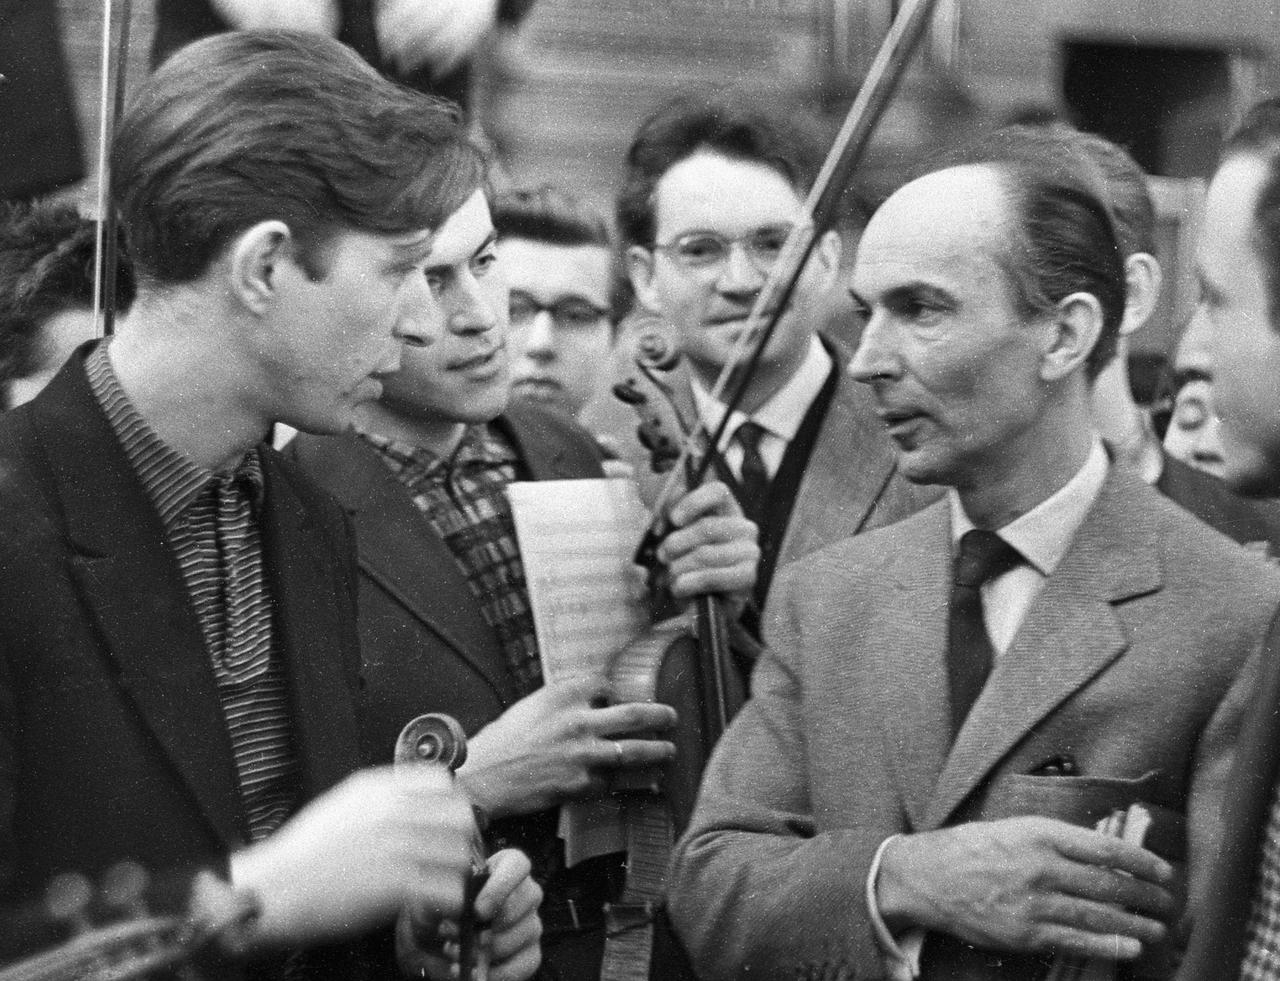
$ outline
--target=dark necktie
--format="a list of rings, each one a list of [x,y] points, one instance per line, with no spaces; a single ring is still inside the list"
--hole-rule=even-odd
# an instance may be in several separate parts
[[[995,533],[973,528],[962,536],[958,555],[953,568],[953,581],[949,614],[949,644],[948,665],[953,733],[958,733],[990,674],[994,658],[994,652],[985,623],[980,588],[986,582],[1016,567],[1022,560],[1018,552]]]
[[[763,514],[770,483],[769,473],[760,451],[760,441],[767,431],[759,424],[748,419],[737,427],[734,438],[742,450],[742,459],[739,469],[739,498],[747,517],[759,524],[759,516]]]

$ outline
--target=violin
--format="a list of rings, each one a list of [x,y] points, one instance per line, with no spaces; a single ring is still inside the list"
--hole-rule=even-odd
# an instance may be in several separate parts
[[[840,200],[930,20],[938,0],[906,0],[899,11],[803,204],[811,220],[796,223],[754,302],[747,321],[710,394],[726,408],[713,433],[698,419],[688,419],[662,375],[674,368],[680,356],[658,330],[640,331],[632,360],[641,378],[631,377],[613,389],[614,395],[640,413],[639,439],[650,451],[653,471],[670,473],[655,503],[653,520],[637,551],[637,562],[653,570],[656,547],[668,530],[666,515],[678,492],[697,488],[716,465],[729,423],[746,392],[818,240],[836,221]],[[677,832],[687,825],[701,774],[710,752],[747,695],[741,673],[734,670],[725,620],[718,597],[700,597],[695,605],[693,636],[680,636],[663,657],[657,699],[674,705],[680,714],[676,759],[667,771],[667,791]]]
[[[466,735],[459,722],[451,716],[440,713],[428,713],[411,720],[402,730],[397,739],[394,752],[394,766],[434,765],[444,767],[453,775],[465,763],[467,756]],[[475,902],[488,880],[487,852],[482,835],[487,823],[487,816],[482,808],[474,807],[476,826],[472,841],[470,868],[464,884],[463,908],[458,923],[459,932],[458,945],[459,981],[486,981],[488,974],[488,957],[481,936],[487,925],[478,920],[474,911]],[[437,944],[439,939],[433,932],[426,935],[415,935],[415,941],[428,948]]]
[[[153,882],[142,866],[126,861],[109,868],[96,889],[89,879],[77,873],[64,873],[50,881],[41,904],[13,917],[4,932],[9,935],[54,928],[71,934],[68,940],[0,969],[0,981],[128,981],[148,977],[160,971],[182,968],[184,978],[198,978],[198,971],[191,967],[191,960],[220,941],[235,950],[260,913],[256,902],[208,872],[200,873],[192,883],[191,895],[200,897],[185,914],[157,914],[148,908],[146,898]]]

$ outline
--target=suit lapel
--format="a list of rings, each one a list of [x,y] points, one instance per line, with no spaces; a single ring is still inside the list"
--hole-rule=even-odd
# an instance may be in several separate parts
[[[334,437],[300,437],[298,459],[355,516],[360,567],[413,616],[451,648],[481,675],[504,702],[513,700],[515,693],[493,630],[484,622],[477,599],[447,545],[429,526],[404,489],[370,447],[353,435]]]
[[[949,519],[944,506],[936,505],[900,524],[901,536],[883,566],[883,599],[874,605],[864,647],[869,653],[871,691],[894,692],[890,711],[885,713],[882,731],[888,759],[893,760],[899,791],[915,828],[921,824],[951,746],[946,665],[948,582]]]
[[[73,578],[103,639],[102,651],[116,666],[121,687],[218,834],[228,843],[243,840],[244,832],[231,749],[201,631],[188,597],[179,567],[166,542],[160,520],[88,387],[79,356],[70,361],[33,408],[33,422],[45,448],[66,518]]]
[[[967,796],[1015,746],[1047,716],[1125,651],[1130,640],[1112,604],[1160,589],[1162,576],[1160,547],[1153,517],[1137,495],[1154,493],[1114,467],[1065,556],[1033,602],[1009,649],[998,659],[991,676],[955,742],[929,807],[926,825],[933,828],[944,823]]]
[[[354,600],[339,583],[334,563],[338,548],[348,547],[345,535],[339,543],[333,540],[336,530],[326,529],[295,491],[272,453],[264,453],[266,490],[262,529],[268,579],[275,611],[275,644],[289,677],[295,745],[303,776],[304,797],[309,798],[332,786],[359,766],[359,739],[353,685],[359,672],[357,639],[348,615],[354,612]],[[351,664],[341,660],[349,653]]]

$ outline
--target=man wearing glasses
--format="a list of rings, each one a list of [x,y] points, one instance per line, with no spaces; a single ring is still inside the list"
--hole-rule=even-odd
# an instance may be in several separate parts
[[[642,125],[628,153],[626,179],[618,202],[618,224],[630,278],[640,306],[667,324],[684,359],[671,384],[687,418],[696,412],[713,432],[726,407],[710,394],[747,322],[749,312],[792,227],[807,218],[802,201],[821,164],[813,142],[798,127],[732,95],[715,98],[680,98],[662,107]],[[827,321],[842,247],[836,232],[824,232],[727,429],[722,474],[732,485],[746,513],[759,526],[762,557],[754,595],[762,607],[775,568],[834,540],[902,518],[933,498],[931,489],[917,489],[898,476],[892,452],[866,396],[844,373],[856,337],[853,323],[843,337],[820,336],[816,328]],[[637,460],[641,450],[628,432],[617,436]]]
[[[620,273],[605,220],[583,200],[550,184],[502,193],[494,200],[493,219],[500,238],[496,247],[509,292],[512,397],[541,402],[576,418],[599,390],[605,377],[616,323],[629,296]]]

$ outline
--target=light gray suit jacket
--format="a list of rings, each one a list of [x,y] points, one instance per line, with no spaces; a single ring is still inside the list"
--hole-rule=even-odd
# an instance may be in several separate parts
[[[768,649],[755,669],[752,698],[730,728],[709,764],[697,812],[677,852],[670,910],[705,978],[877,977],[883,969],[864,894],[872,857],[885,837],[974,820],[1035,813],[1089,825],[1112,810],[1140,800],[1158,809],[1157,851],[1188,862],[1193,895],[1208,871],[1229,755],[1266,628],[1280,598],[1278,576],[1258,559],[1163,499],[1133,476],[1114,468],[1064,559],[1046,583],[952,745],[945,660],[950,553],[949,509],[942,502],[896,525],[837,544],[789,568],[776,584],[766,625]],[[1032,775],[1044,762],[1064,755],[1075,761],[1079,777]]]

